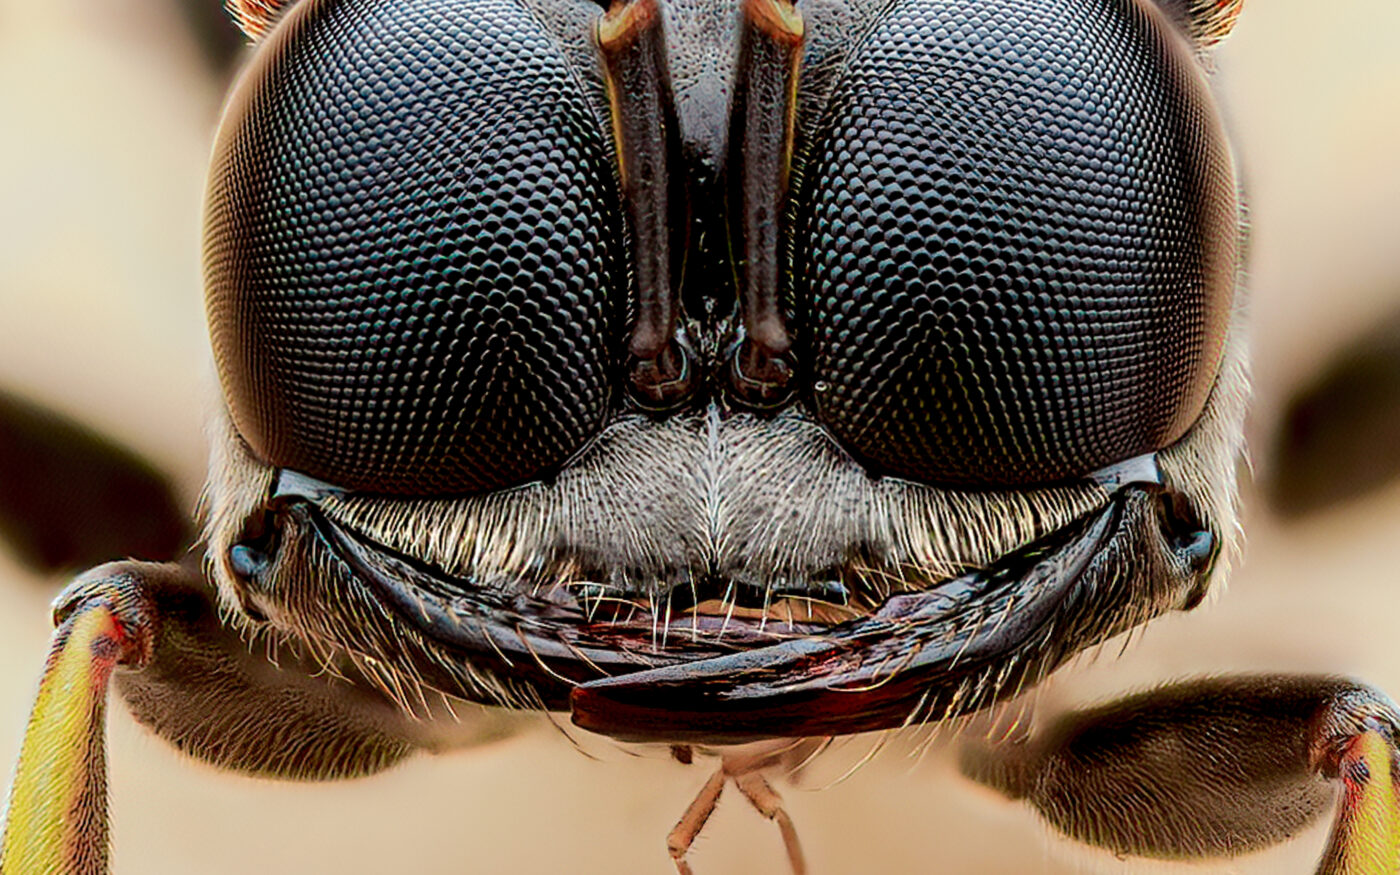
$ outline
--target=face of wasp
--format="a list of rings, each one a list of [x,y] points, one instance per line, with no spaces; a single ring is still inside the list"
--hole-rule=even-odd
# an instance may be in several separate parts
[[[687,785],[699,783],[693,769],[647,762],[645,772],[629,758],[607,771],[608,794],[598,795],[597,764],[575,762],[571,751],[548,753],[557,739],[538,739],[465,757],[433,757],[383,781],[304,790],[286,802],[280,786],[264,785],[246,800],[219,801],[219,817],[207,816],[212,809],[181,791],[185,784],[220,781],[207,769],[185,776],[183,760],[173,760],[146,735],[134,736],[130,727],[114,726],[112,760],[117,766],[137,755],[143,777],[137,794],[122,792],[117,774],[117,811],[140,812],[144,822],[155,812],[160,827],[132,837],[124,826],[120,857],[129,863],[134,852],[147,869],[239,868],[237,860],[224,863],[208,857],[208,848],[235,847],[250,835],[279,846],[277,858],[289,871],[308,866],[307,860],[341,859],[349,867],[375,866],[366,860],[392,860],[431,869],[434,850],[444,859],[460,859],[461,847],[485,848],[489,859],[535,860],[541,868],[556,860],[540,843],[510,841],[508,829],[523,820],[508,813],[513,800],[527,800],[536,822],[546,817],[560,845],[597,848],[589,842],[608,833],[599,823],[627,823],[626,839],[605,855],[604,869],[644,868],[659,856],[630,826],[646,831],[636,810],[652,812],[651,825],[663,828],[669,819],[660,809],[679,810],[689,799]],[[1370,60],[1385,55],[1366,52],[1368,39],[1378,49],[1384,27],[1363,29],[1359,44],[1353,31],[1327,30],[1328,19],[1308,14],[1308,42],[1320,53],[1306,75],[1296,67],[1296,43],[1278,39],[1287,34],[1290,9],[1298,19],[1308,12],[1306,3],[1255,9],[1220,60],[1224,74],[1220,83],[1234,94],[1235,128],[1249,161],[1258,219],[1251,248],[1252,284],[1265,293],[1251,315],[1257,321],[1251,350],[1262,373],[1261,404],[1254,406],[1254,435],[1264,449],[1261,472],[1272,484],[1298,475],[1297,461],[1286,461],[1267,452],[1273,422],[1270,405],[1304,373],[1316,373],[1315,365],[1327,346],[1341,342],[1347,332],[1331,322],[1365,292],[1375,294],[1369,314],[1384,308],[1383,289],[1371,285],[1385,267],[1372,258],[1372,274],[1363,282],[1366,260],[1356,258],[1366,227],[1384,227],[1384,205],[1375,201],[1377,181],[1391,168],[1370,145],[1385,141],[1374,113],[1354,114],[1385,87],[1385,76],[1376,76]],[[1055,713],[1071,699],[1084,703],[1126,688],[1139,689],[1159,684],[1161,678],[1281,665],[1306,670],[1359,671],[1362,666],[1393,689],[1393,672],[1386,674],[1384,620],[1389,578],[1376,563],[1384,552],[1385,504],[1365,503],[1341,517],[1334,513],[1280,530],[1257,492],[1248,495],[1251,560],[1225,600],[1208,610],[1157,625],[1122,658],[1116,645],[1104,649],[1110,659],[1076,666],[1075,678],[1065,677],[1036,699],[1038,714]],[[834,794],[801,794],[788,802],[806,840],[820,836],[814,857],[834,869],[897,868],[913,859],[948,858],[951,866],[1016,868],[1029,859],[1054,871],[1083,869],[1078,852],[1071,863],[1045,859],[1044,830],[1026,827],[1018,839],[999,810],[993,817],[983,791],[930,775],[926,761],[920,775],[941,780],[911,782],[901,774],[907,770],[887,749],[874,764]],[[161,461],[172,464],[167,446],[194,448],[189,427],[191,397],[161,391],[161,381],[136,373],[134,381],[122,380],[116,365],[101,368],[97,392],[78,396],[88,419],[98,416],[88,405],[106,400],[114,411],[107,422],[129,422],[137,410],[151,414],[142,427],[159,438],[145,440],[146,449],[159,448]],[[199,138],[193,129],[182,140],[144,118],[127,140],[161,129],[157,148],[139,153],[150,173],[140,173],[141,167],[103,175],[112,182],[126,219],[107,226],[132,245],[119,247],[125,252],[140,252],[135,236],[174,241],[192,229],[188,214],[177,215],[166,233],[141,234],[148,221],[132,224],[131,216],[144,216],[147,205],[165,203],[157,198],[137,198],[121,186],[137,179],[157,193],[161,184],[180,189],[179,160],[171,161],[170,144],[185,142],[191,155],[184,165],[207,165],[207,146],[189,142]],[[170,290],[156,307],[141,309],[141,292],[163,287],[149,273],[132,278],[120,269],[102,271],[115,280],[137,280],[143,288],[120,291],[102,286],[106,297],[139,303],[121,308],[131,327],[120,330],[121,344],[143,336],[150,341],[137,344],[154,356],[163,350],[180,350],[176,334],[152,317],[188,302],[188,288]],[[774,840],[768,832],[754,831],[752,842],[737,842],[726,833],[748,823],[742,815],[726,818],[744,805],[721,809],[712,825],[709,853],[697,861],[706,869],[751,867],[752,848],[757,842]],[[69,379],[80,380],[78,361],[94,361],[92,355],[114,331],[113,325],[83,344],[83,352],[66,357],[65,368],[55,369],[53,355],[62,338],[83,329],[83,320],[66,317],[52,326],[63,331],[45,344],[34,373],[73,371]],[[1158,455],[1171,482],[1191,487],[1180,463],[1189,458],[1207,458],[1200,450],[1218,404],[1208,402],[1205,417],[1181,442]],[[1305,838],[1294,844],[1288,856],[1230,862],[1227,867],[1271,872],[1308,868],[1322,837],[1318,830],[1315,841]],[[20,642],[30,630],[30,650],[37,652],[43,594],[37,593],[10,613]],[[217,838],[186,847],[169,843],[169,813],[188,817],[200,809],[199,827]],[[180,67],[185,74],[162,77],[170,84],[150,100],[150,106],[164,108],[198,77]],[[101,214],[80,206],[66,211],[63,239],[72,246],[71,222]],[[383,807],[383,799],[408,779],[413,787],[403,805]],[[1230,363],[1239,360],[1233,338],[1227,346],[1221,385],[1239,386],[1228,379]],[[44,148],[56,172],[73,154],[67,149]],[[1281,305],[1286,310],[1291,300],[1308,315],[1292,321],[1276,319]],[[255,479],[262,477],[266,466],[240,455],[236,460]],[[169,356],[160,376],[186,373],[178,354]],[[1346,99],[1319,98],[1328,82],[1345,86]],[[121,137],[113,144],[89,123],[94,140],[105,143],[103,155],[121,147]],[[844,770],[824,757],[817,783]],[[1347,253],[1347,258],[1323,268],[1318,252]],[[22,708],[19,692],[29,692],[31,678],[26,671],[12,708],[17,715]],[[123,130],[118,116],[133,111],[121,101],[122,112],[106,114],[114,132]],[[1381,8],[1361,3],[1348,18],[1353,24],[1364,10],[1373,18]],[[84,304],[74,315],[101,317],[106,308]],[[215,499],[226,510],[241,490],[222,491]],[[65,109],[70,94],[42,103],[56,111]],[[1217,489],[1191,488],[1192,500],[1202,502]],[[382,835],[410,836],[413,841],[385,846]],[[1143,866],[1139,863],[1104,861],[1104,870]],[[236,544],[261,544],[251,533],[237,532]],[[154,45],[124,55],[139,56],[142,64],[156,51]],[[204,129],[208,119],[180,118],[186,127]],[[156,782],[163,766],[180,783]],[[60,271],[80,269],[77,264],[61,260],[51,266]],[[1311,120],[1296,138],[1290,133],[1300,118]],[[240,586],[269,583],[265,578],[232,581]],[[858,739],[846,748],[859,755],[866,748]],[[122,80],[104,67],[103,84]],[[1313,471],[1335,472],[1335,468],[1317,460]],[[255,508],[267,503],[267,487],[257,494]],[[319,813],[321,829],[307,808],[308,799]],[[31,183],[38,187],[50,174],[40,171]],[[1364,213],[1351,200],[1365,192]],[[923,826],[935,820],[946,828],[930,832]],[[903,739],[920,742],[925,734],[912,731]],[[107,101],[114,111],[119,102],[109,88]],[[941,745],[934,745],[928,759],[939,760]],[[122,94],[142,95],[142,88],[127,87]],[[670,783],[674,792],[668,797],[657,787]],[[38,333],[32,319],[21,334]],[[947,726],[937,735],[943,740],[954,734]],[[124,552],[108,550],[88,562]],[[231,465],[218,469],[226,476],[239,469]],[[296,609],[318,610],[310,602],[297,604]],[[268,550],[274,562],[289,554]],[[31,118],[29,130],[48,129]],[[20,280],[14,288],[33,286],[32,280]],[[1347,457],[1366,457],[1353,446]],[[628,788],[628,770],[639,777]],[[585,820],[572,816],[579,811],[591,812]],[[680,778],[663,781],[667,769]],[[960,734],[959,746],[976,732]],[[327,506],[337,496],[325,496],[320,501]],[[480,709],[462,709],[473,719]],[[343,794],[358,802],[340,804]],[[265,584],[257,588],[272,593],[276,588]],[[119,348],[113,361],[126,359]],[[796,331],[801,325],[795,318],[789,325]],[[1217,524],[1211,519],[1210,528],[1225,533]],[[118,823],[135,818],[118,814]],[[673,46],[682,42],[669,33]],[[490,764],[509,762],[505,769]]]
[[[1164,13],[1146,2],[806,4],[792,21],[763,16],[764,3],[638,5],[604,19],[591,3],[355,1],[298,4],[261,46],[227,109],[212,168],[206,221],[206,281],[211,332],[228,413],[212,476],[210,540],[222,589],[251,619],[353,658],[392,687],[410,680],[477,698],[558,705],[538,680],[505,670],[465,629],[481,612],[525,623],[535,648],[560,636],[553,614],[652,630],[679,621],[694,636],[737,647],[766,646],[767,623],[810,637],[877,615],[893,593],[935,593],[969,569],[995,567],[1020,547],[1077,558],[1074,597],[1096,573],[1123,585],[1095,609],[1115,619],[1095,627],[1065,622],[1051,653],[1028,633],[990,643],[986,670],[1002,682],[1042,673],[1096,640],[1201,597],[1221,536],[1232,528],[1231,492],[1245,379],[1232,319],[1239,221],[1231,159],[1190,45]],[[965,596],[987,616],[1056,586],[1032,574],[1013,562],[1025,593]],[[1082,521],[1110,506],[1121,480],[1152,480],[1091,535]],[[593,638],[564,638],[599,662]]]

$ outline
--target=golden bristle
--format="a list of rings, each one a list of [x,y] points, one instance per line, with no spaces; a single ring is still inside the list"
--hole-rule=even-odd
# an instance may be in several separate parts
[[[1190,16],[1192,35],[1202,47],[1212,46],[1227,37],[1233,29],[1244,4],[1244,0],[1194,0],[1191,5]]]
[[[237,25],[249,38],[255,41],[262,38],[274,25],[284,10],[296,0],[226,0],[227,9]]]

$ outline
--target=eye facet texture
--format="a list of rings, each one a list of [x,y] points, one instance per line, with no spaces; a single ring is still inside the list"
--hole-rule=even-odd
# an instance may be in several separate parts
[[[600,428],[608,406],[608,365],[626,291],[619,216],[605,134],[559,50],[531,16],[511,0],[348,0],[300,4],[262,49],[228,109],[212,166],[206,221],[206,301],[220,377],[238,431],[260,457],[345,487],[383,493],[425,495],[470,492],[518,484],[561,464]]]
[[[913,0],[898,5],[857,45],[809,150],[795,225],[794,292],[806,319],[818,414],[845,447],[886,473],[949,486],[1017,486],[1065,480],[1167,445],[1182,436],[1200,413],[1218,368],[1235,279],[1238,218],[1232,166],[1214,111],[1189,53],[1146,3],[1079,0]]]

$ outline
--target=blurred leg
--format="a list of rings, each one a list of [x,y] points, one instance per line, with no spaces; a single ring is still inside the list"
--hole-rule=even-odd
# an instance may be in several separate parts
[[[781,798],[766,779],[758,771],[736,775],[735,780],[736,786],[759,812],[766,818],[774,821],[778,826],[782,835],[793,875],[805,875],[807,870],[804,857],[794,824],[783,807]]]
[[[721,766],[710,778],[686,810],[667,838],[667,847],[680,875],[692,875],[692,870],[685,858],[692,844],[715,809],[728,777]]]

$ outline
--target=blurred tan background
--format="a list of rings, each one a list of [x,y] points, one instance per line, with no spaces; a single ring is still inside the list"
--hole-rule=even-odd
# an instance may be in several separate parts
[[[99,428],[170,470],[191,505],[204,473],[202,422],[211,385],[199,280],[200,204],[207,154],[224,84],[174,0],[0,0],[0,384]],[[706,777],[705,771],[591,742],[586,757],[547,723],[494,746],[441,758],[420,758],[379,777],[334,785],[279,784],[225,775],[185,760],[137,727],[118,706],[109,723],[117,873],[668,872],[663,836]],[[1392,0],[1251,0],[1234,36],[1217,55],[1217,83],[1249,187],[1254,227],[1250,266],[1257,396],[1251,427],[1261,478],[1283,478],[1270,451],[1290,397],[1359,336],[1400,312],[1400,4]],[[1286,520],[1271,514],[1257,487],[1246,486],[1247,558],[1216,604],[1157,623],[1120,659],[1115,650],[1052,683],[1047,702],[1081,703],[1185,675],[1231,670],[1333,671],[1354,674],[1400,694],[1400,481],[1322,511]],[[1120,861],[1079,850],[1051,835],[1034,817],[957,779],[942,751],[916,762],[895,742],[843,784],[817,791],[870,747],[858,739],[818,767],[809,788],[785,791],[816,873],[1056,873],[1194,871],[1183,867]],[[0,547],[0,764],[7,781],[46,646],[49,600],[63,581],[37,579]],[[700,874],[783,872],[778,834],[731,793],[707,828],[691,858]],[[1253,873],[1310,872],[1325,832],[1316,828],[1287,847],[1199,871]]]

